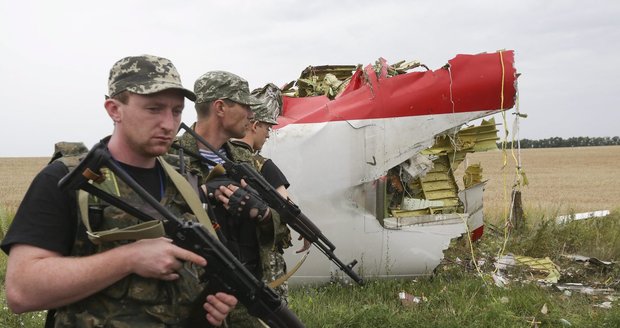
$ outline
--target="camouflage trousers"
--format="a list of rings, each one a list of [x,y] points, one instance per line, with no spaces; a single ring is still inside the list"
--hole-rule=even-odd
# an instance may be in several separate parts
[[[263,270],[263,281],[267,284],[278,279],[283,276],[287,273],[287,268],[286,263],[282,254],[278,251],[274,251],[269,254],[269,266]],[[280,285],[274,288],[274,290],[281,298],[285,304],[288,304],[288,282],[286,281]]]
[[[263,281],[267,284],[286,274],[286,263],[282,254],[276,250],[269,253],[268,258],[263,261],[264,268],[263,271]],[[250,315],[247,310],[242,304],[238,304],[236,308],[228,316],[227,323],[229,328],[237,328],[241,327],[246,328],[262,328],[266,327],[257,318]],[[273,289],[280,297],[285,304],[288,304],[288,282],[285,282]]]

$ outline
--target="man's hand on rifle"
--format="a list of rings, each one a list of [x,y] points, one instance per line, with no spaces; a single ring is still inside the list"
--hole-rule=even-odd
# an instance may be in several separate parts
[[[212,192],[207,192],[208,195],[214,197],[220,201],[230,214],[236,216],[247,217],[251,219],[256,219],[261,222],[270,217],[270,210],[268,206],[252,188],[242,179],[240,187],[234,184],[222,185],[219,188]]]
[[[219,292],[214,295],[208,295],[205,302],[203,306],[207,313],[206,315],[207,321],[211,324],[215,326],[220,326],[223,322],[227,315],[235,308],[238,301],[234,296],[224,293]]]
[[[122,246],[133,252],[131,258],[131,268],[132,272],[144,277],[170,281],[180,278],[178,271],[182,269],[184,262],[191,262],[201,266],[206,266],[207,262],[204,258],[192,252],[188,251],[173,244],[171,239],[162,237],[151,239],[144,239]],[[214,295],[208,295],[203,306],[206,312],[206,318],[213,325],[220,326],[230,311],[236,307],[237,300],[234,296],[221,292]]]
[[[122,246],[131,252],[131,272],[147,278],[153,278],[170,281],[175,280],[179,278],[178,270],[182,268],[184,262],[191,262],[201,266],[207,265],[206,259],[194,253],[177,246],[173,244],[171,239],[162,237],[151,239],[144,239]]]
[[[300,235],[298,238],[298,240],[302,240],[303,238],[303,245],[300,249],[295,252],[297,253],[301,253],[309,249],[312,245],[312,243],[308,240],[304,238]]]

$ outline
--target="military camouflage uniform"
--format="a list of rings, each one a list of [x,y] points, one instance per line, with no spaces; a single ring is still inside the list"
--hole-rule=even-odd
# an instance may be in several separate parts
[[[143,56],[127,57],[122,59],[115,63],[110,72],[108,86],[108,96],[113,97],[123,91],[129,91],[133,93],[144,95],[151,94],[169,89],[177,89],[182,91],[185,97],[193,101],[197,100],[195,94],[191,91],[183,88],[179,74],[169,59],[148,55],[141,55]]]
[[[270,124],[277,125],[277,117],[281,115],[282,101],[282,93],[280,89],[272,83],[270,83],[261,88],[256,89],[251,92],[251,94],[261,101],[260,103],[252,106],[252,110],[255,114],[255,120]]]
[[[253,90],[251,94],[261,101],[260,103],[251,107],[255,115],[253,120],[273,125],[278,125],[277,118],[281,113],[282,103],[281,91],[275,84],[270,83],[261,88]],[[279,228],[281,231],[281,239],[277,240],[275,247],[269,255],[270,259],[270,265],[264,272],[267,281],[274,281],[280,277],[285,275],[287,271],[286,267],[286,263],[283,256],[283,249],[292,246],[290,231],[284,222]],[[240,141],[233,141],[235,148],[234,152],[239,153],[238,157],[246,158],[255,168],[258,172],[262,172],[262,166],[268,160],[258,153],[254,153],[253,149],[248,145]],[[279,286],[275,288],[279,295],[288,301],[288,282],[285,281]]]
[[[271,224],[257,225],[257,233],[262,279],[266,283],[273,281],[272,265],[277,263],[279,267],[286,267],[282,257],[281,262],[274,258],[273,253],[281,242],[277,242],[288,238],[290,243],[290,234],[286,225],[280,222],[279,214],[272,210]],[[249,315],[243,304],[238,304],[236,308],[228,315],[228,322],[232,328],[243,327],[264,327],[259,323],[257,319]],[[198,177],[198,184],[205,184],[209,171],[207,165],[202,161],[190,156],[184,155],[185,170],[189,175]],[[186,132],[175,141],[181,146],[194,153],[198,153],[198,147],[195,140],[190,134]],[[236,150],[237,147],[228,142],[224,146],[231,160],[235,162],[245,162],[253,160],[247,157],[243,157],[244,154]],[[174,166],[179,166],[178,152],[172,151],[165,159]],[[287,289],[280,288],[277,292],[283,299],[286,303]],[[283,226],[287,231],[281,230]]]
[[[202,268],[186,263],[183,270],[178,270],[181,278],[174,281],[166,281],[150,278],[144,278],[133,273],[90,297],[56,310],[55,327],[187,327],[190,316],[196,310],[196,316],[204,316],[204,310],[200,310],[204,301],[202,293],[205,286],[197,279],[203,272]],[[89,209],[102,210],[102,216],[89,215],[90,225],[101,231],[116,228],[120,229],[140,223],[138,219],[115,207],[110,206],[93,196],[89,196]],[[120,198],[144,212],[153,215],[153,209],[148,205],[128,186],[107,169],[103,167],[102,172],[107,178],[104,182],[95,186]],[[171,180],[167,178],[165,191],[161,203],[173,213],[186,220],[196,220],[196,219]],[[116,241],[95,245],[83,235],[74,242],[71,256],[85,256],[105,251],[127,243],[129,241]],[[58,159],[70,165],[78,162],[70,157],[63,157]],[[80,217],[79,222],[80,230],[85,228]]]
[[[244,105],[255,105],[261,102],[250,95],[247,81],[232,73],[221,71],[212,71],[204,74],[195,81],[194,90],[197,96],[196,103],[204,103],[220,99],[228,99]],[[257,235],[262,279],[266,282],[270,282],[273,275],[269,269],[275,262],[272,258],[272,253],[279,241],[290,237],[285,225],[281,224],[279,216],[276,212],[272,211],[271,224],[257,224],[256,235]],[[243,304],[238,304],[236,309],[229,314],[227,321],[231,327],[264,327],[257,319],[249,315]],[[198,176],[199,184],[204,184],[210,170],[205,163],[198,159],[188,156],[184,156],[185,169],[189,176]],[[187,131],[176,141],[179,145],[195,154],[199,153],[197,142]],[[235,162],[247,162],[253,160],[245,154],[247,153],[239,152],[229,141],[224,146],[231,160]],[[172,150],[170,156],[166,158],[173,165],[179,165],[178,152]],[[284,266],[283,259],[279,266]],[[286,231],[282,230],[283,225]],[[281,235],[287,232],[286,236]]]
[[[255,115],[253,120],[273,125],[278,125],[277,118],[281,113],[282,103],[281,90],[273,84],[269,83],[262,88],[253,90],[251,94],[261,101],[260,103],[251,107]],[[269,255],[270,259],[270,265],[267,270],[263,271],[266,276],[268,281],[274,281],[280,277],[285,275],[287,271],[286,267],[286,263],[283,256],[283,249],[292,246],[290,231],[283,222],[279,228],[282,238],[277,241],[275,247]],[[268,160],[257,153],[248,145],[242,142],[232,142],[236,147],[235,152],[240,153],[239,157],[248,158],[257,171],[261,173],[263,164]],[[288,302],[288,282],[284,281],[281,285],[275,288],[276,292]]]
[[[194,85],[194,90],[196,97],[195,103],[204,103],[219,99],[229,99],[238,103],[250,106],[260,104],[260,101],[254,97],[250,95],[249,90],[248,82],[244,79],[232,73],[224,71],[211,71],[204,74],[197,79]]]
[[[290,230],[285,223],[280,222],[276,229],[276,236],[278,236],[273,246],[265,256],[269,261],[263,260],[262,272],[264,282],[269,283],[285,275],[287,271],[286,264],[283,255],[283,249],[292,246]],[[266,159],[258,154],[254,154],[248,145],[240,141],[231,141],[229,145],[230,152],[237,162],[245,162],[251,164],[260,173],[262,166]],[[288,303],[288,283],[285,281],[274,289],[284,301]]]
[[[55,327],[185,327],[195,325],[189,321],[194,312],[204,326],[208,326],[202,306],[204,302],[204,284],[197,279],[203,273],[203,269],[190,263],[184,263],[184,270],[179,270],[180,278],[174,281],[145,278],[135,274],[131,274],[91,296],[56,310]],[[169,89],[179,89],[189,100],[196,100],[193,92],[182,87],[180,77],[176,69],[168,59],[147,55],[133,57],[126,57],[115,63],[110,72],[109,81],[109,96],[112,97],[124,91],[146,95]],[[131,226],[140,223],[138,219],[89,195],[89,223],[100,231]],[[107,179],[100,184],[94,185],[113,194],[146,213],[153,215],[153,209],[145,204],[135,192],[106,168],[101,168]],[[170,179],[166,177],[166,183],[161,203],[173,213],[186,220],[197,220]],[[124,244],[131,241],[119,241],[107,242],[96,245],[87,239],[85,234],[78,234],[71,252],[71,256],[85,256],[105,251]],[[53,157],[71,168],[79,162],[77,154],[87,150],[78,144],[59,144]],[[78,218],[79,229],[85,229],[82,219]]]

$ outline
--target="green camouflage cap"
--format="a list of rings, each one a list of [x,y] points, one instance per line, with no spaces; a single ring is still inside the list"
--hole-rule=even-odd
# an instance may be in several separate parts
[[[203,103],[220,99],[228,99],[241,104],[251,106],[261,102],[250,94],[248,83],[246,80],[232,73],[223,71],[212,71],[204,74],[196,80],[194,87],[194,91],[196,95],[195,103]]]
[[[262,102],[260,104],[251,106],[251,108],[254,113],[254,120],[274,125],[278,124],[277,119],[281,112],[282,103],[281,90],[271,82],[262,88],[256,89],[250,93]]]
[[[195,94],[182,86],[180,76],[171,61],[165,58],[149,55],[126,57],[116,62],[111,69],[110,72],[108,85],[109,89],[108,96],[112,97],[123,91],[129,91],[133,93],[144,95],[156,93],[168,89],[178,89],[182,91],[185,97],[193,101],[196,99]]]

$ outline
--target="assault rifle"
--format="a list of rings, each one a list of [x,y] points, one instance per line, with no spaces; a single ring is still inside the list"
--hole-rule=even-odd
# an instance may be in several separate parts
[[[283,221],[296,231],[304,238],[312,243],[331,261],[356,282],[362,286],[363,280],[357,273],[353,271],[353,267],[358,263],[356,259],[346,265],[334,254],[335,246],[321,231],[313,222],[304,215],[298,206],[289,199],[285,199],[274,187],[265,180],[263,176],[247,163],[235,163],[217,151],[202,137],[185,124],[181,123],[180,127],[189,133],[199,142],[208,148],[218,156],[225,162],[223,165],[228,176],[235,181],[245,180],[248,185],[255,189],[264,201],[274,210],[279,214]],[[206,161],[202,156],[198,156],[198,159]]]
[[[104,143],[97,143],[77,166],[59,181],[58,185],[61,190],[74,190],[81,189],[103,200],[137,218],[144,221],[150,221],[155,219],[119,198],[101,190],[90,183],[91,179],[96,182],[98,177],[101,177],[100,168],[104,166],[108,168],[160,214],[167,236],[172,239],[176,245],[193,252],[205,258],[208,262],[203,279],[209,279],[209,285],[213,284],[216,289],[235,295],[241,303],[245,305],[250,314],[261,319],[271,327],[305,327],[296,316],[281,300],[275,292],[261,281],[255,278],[234,256],[231,252],[198,222],[184,221],[176,216],[162,205],[139,185],[112,157]]]

